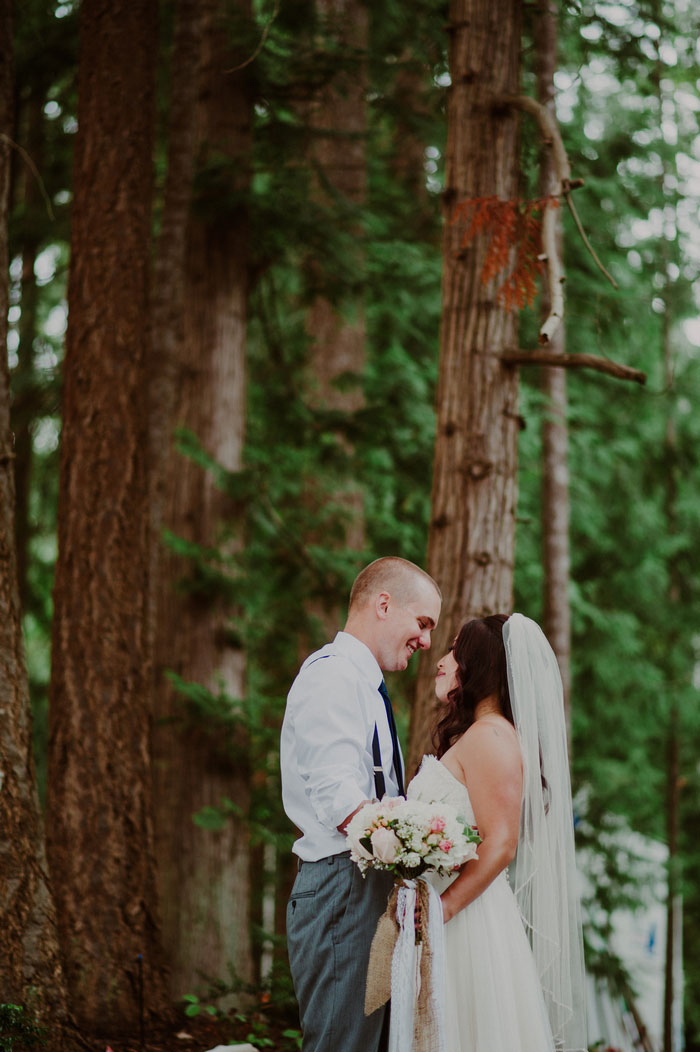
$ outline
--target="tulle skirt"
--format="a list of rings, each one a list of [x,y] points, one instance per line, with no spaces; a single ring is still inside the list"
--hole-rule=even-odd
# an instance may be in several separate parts
[[[552,1052],[554,1045],[540,984],[529,944],[516,902],[504,872],[472,903],[459,912],[445,925],[446,1025],[446,1052]],[[451,881],[436,878],[432,880],[440,893]]]

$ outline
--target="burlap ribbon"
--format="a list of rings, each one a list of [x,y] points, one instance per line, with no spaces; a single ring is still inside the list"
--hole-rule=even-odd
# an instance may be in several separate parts
[[[418,975],[402,976],[407,984],[414,984],[417,989],[414,1005],[412,1052],[434,1052],[442,1047],[442,1028],[439,1016],[439,1000],[433,987],[434,949],[431,945],[428,922],[432,889],[423,879],[410,883],[415,889],[421,917],[418,940],[416,947],[417,961],[412,962]],[[395,884],[388,901],[387,909],[380,919],[371,946],[365,994],[365,1015],[369,1015],[392,998],[392,965],[397,942],[401,934],[401,925],[397,915],[397,905],[401,884]],[[404,937],[408,934],[407,929],[415,926],[413,911],[403,917]],[[433,891],[433,910],[440,910],[439,901]],[[440,912],[438,931],[441,935],[442,917]],[[435,916],[433,912],[433,933],[436,929]]]

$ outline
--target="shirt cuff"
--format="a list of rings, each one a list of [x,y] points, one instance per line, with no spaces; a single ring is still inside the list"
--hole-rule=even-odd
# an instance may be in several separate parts
[[[310,798],[320,823],[330,829],[334,830],[367,799],[367,793],[357,785],[345,783],[338,791],[331,802],[321,805]]]

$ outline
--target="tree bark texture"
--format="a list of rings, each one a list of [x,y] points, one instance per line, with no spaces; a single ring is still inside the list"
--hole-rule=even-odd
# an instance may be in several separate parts
[[[493,107],[493,96],[517,92],[519,84],[520,4],[515,0],[451,0],[449,17],[451,86],[449,90],[446,170],[442,329],[437,407],[437,426],[427,567],[444,592],[439,628],[433,634],[433,650],[421,654],[409,749],[409,770],[428,747],[435,709],[434,680],[436,659],[447,650],[463,621],[512,608],[515,517],[517,500],[518,371],[502,368],[497,355],[515,340],[517,318],[498,303],[495,283],[481,283],[485,239],[478,238],[463,247],[461,232],[450,220],[454,206],[462,200],[495,195],[507,200],[517,197],[518,157],[518,118],[512,110]]]
[[[335,205],[345,211],[348,224],[360,239],[361,229],[357,212],[365,204],[367,179],[366,162],[367,115],[366,110],[368,30],[368,8],[357,0],[317,0],[318,12],[342,48],[346,64],[317,95],[310,107],[310,161],[317,171],[315,191],[320,201]],[[356,301],[345,306],[332,303],[324,294],[316,297],[309,314],[307,325],[312,342],[312,366],[320,400],[331,408],[351,411],[362,406],[361,390],[339,391],[333,384],[344,373],[361,374],[364,363],[365,327],[361,303]],[[356,262],[359,269],[362,264],[362,249],[358,243]]]
[[[310,161],[316,172],[315,192],[319,202],[339,210],[346,230],[357,238],[353,256],[347,263],[361,273],[364,266],[360,212],[366,201],[367,173],[366,141],[367,137],[367,59],[369,14],[367,6],[357,0],[317,0],[317,12],[342,49],[344,65],[318,93],[310,107]],[[314,402],[329,409],[350,413],[362,408],[363,398],[360,382],[365,362],[365,330],[364,305],[357,291],[339,300],[333,300],[322,290],[326,281],[317,264],[312,267],[319,279],[321,291],[315,298],[307,316],[307,330],[311,340],[310,375]],[[348,549],[361,550],[364,540],[363,499],[360,488],[349,486],[332,495],[349,512],[344,544]],[[334,633],[338,626],[338,610],[318,608],[317,613],[324,626],[324,636]],[[319,510],[329,500],[326,492],[315,493],[312,480],[306,494],[309,502],[319,501]],[[347,374],[358,378],[357,385],[340,389],[336,381]]]
[[[21,620],[15,540],[15,497],[13,439],[10,424],[10,397],[7,355],[0,357],[0,696],[3,700],[0,715],[0,1001],[23,1003],[43,1021],[58,1022],[65,1017],[65,990],[59,955],[54,906],[47,878],[43,824],[36,787],[32,749],[31,716]],[[9,258],[7,232],[13,97],[12,82],[12,33],[11,4],[0,2],[0,124],[0,259],[0,346],[5,347],[7,332]]]
[[[569,594],[570,562],[569,537],[569,474],[568,467],[567,382],[565,369],[543,368],[542,385],[548,404],[542,427],[542,521],[544,588],[544,631],[557,657],[563,681],[567,727],[570,739],[571,641]],[[535,22],[537,94],[539,102],[555,116],[553,76],[557,67],[557,13],[555,0],[546,0]],[[542,196],[558,193],[559,187],[550,145],[544,143],[541,152],[540,184]],[[551,337],[549,348],[552,353],[565,354],[565,321]],[[556,210],[557,246],[560,259],[562,244],[562,227],[560,210]],[[542,304],[542,317],[547,318],[551,296],[545,295]]]
[[[246,821],[250,794],[244,729],[221,724],[176,692],[167,672],[226,696],[227,714],[232,717],[245,690],[245,655],[233,631],[235,615],[230,599],[206,584],[193,583],[193,563],[165,545],[161,549],[157,601],[154,761],[157,848],[164,940],[171,967],[170,989],[174,998],[201,986],[203,978],[230,980],[230,969],[246,981],[252,976],[249,924],[249,841]],[[248,231],[246,205],[251,147],[251,104],[246,71],[231,72],[243,59],[223,4],[210,0],[196,5],[201,26],[200,67],[194,117],[201,191],[192,203],[187,232],[183,324],[176,365],[176,402],[169,429],[164,479],[163,526],[175,535],[210,552],[218,548],[224,560],[235,551],[236,510],[210,473],[178,451],[172,434],[177,427],[191,430],[204,450],[229,472],[241,469],[245,416]],[[227,798],[239,809],[220,830],[202,829],[192,819],[204,807],[218,807]],[[237,21],[249,18],[248,0],[240,0],[234,9]],[[214,189],[208,193],[204,173],[218,172]]]
[[[146,364],[148,337],[156,0],[84,0],[81,9],[81,50],[68,301],[69,319],[65,351],[63,417],[50,705],[48,820],[49,859],[57,893],[59,928],[73,1012],[80,1026],[99,1033],[132,1033],[138,1020],[137,955],[143,955],[147,1008],[158,1013],[165,1005],[157,916],[149,752],[151,661],[147,643],[148,525]]]
[[[19,592],[22,609],[27,610],[27,560],[31,528],[29,516],[29,499],[33,453],[32,442],[32,426],[39,412],[40,393],[35,382],[34,361],[34,341],[37,331],[37,311],[38,289],[34,268],[38,251],[38,231],[40,227],[36,219],[37,210],[45,207],[35,176],[25,164],[22,182],[22,197],[25,213],[26,233],[22,243],[21,310],[19,329],[18,364],[13,374],[12,422],[15,438],[16,542]],[[44,140],[44,113],[45,93],[41,84],[32,92],[26,102],[26,140],[24,146],[37,169],[41,172]]]
[[[168,130],[168,162],[164,193],[162,219],[155,260],[151,315],[152,319],[151,357],[149,367],[149,421],[153,558],[152,581],[158,580],[158,561],[161,548],[160,536],[166,488],[168,453],[170,448],[182,355],[181,345],[186,295],[185,266],[189,214],[191,208],[197,148],[196,117],[202,55],[202,22],[199,0],[178,0],[175,6]],[[157,588],[152,589],[154,608]]]

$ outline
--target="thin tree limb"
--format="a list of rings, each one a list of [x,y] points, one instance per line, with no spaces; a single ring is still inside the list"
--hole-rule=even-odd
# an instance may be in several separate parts
[[[515,107],[527,112],[537,120],[543,139],[552,146],[554,163],[557,177],[561,184],[571,181],[571,171],[567,153],[556,121],[547,109],[534,98],[522,95],[503,95],[496,98],[496,103]]]
[[[547,202],[544,209],[542,229],[542,238],[547,268],[548,281],[550,293],[550,311],[539,331],[538,340],[540,344],[547,345],[562,322],[564,313],[564,278],[563,266],[557,249],[556,222],[551,202]],[[571,180],[571,172],[567,154],[555,119],[548,109],[535,99],[528,96],[503,95],[497,101],[523,110],[531,114],[537,120],[542,138],[546,144],[551,146],[555,173],[560,189],[560,193],[564,193],[564,187],[569,185]]]
[[[558,250],[557,241],[557,211],[552,202],[545,203],[542,225],[542,240],[547,266],[550,295],[550,307],[548,315],[541,327],[538,336],[538,342],[542,345],[547,346],[563,321],[565,305],[564,298],[564,287],[565,277]]]
[[[260,40],[253,53],[244,61],[240,64],[230,69],[223,71],[227,74],[234,73],[243,69],[253,62],[261,52],[264,46],[272,26],[279,13],[281,0],[275,0],[274,8],[270,17],[263,27],[263,31]]]
[[[536,100],[528,96],[519,95],[515,96],[503,95],[496,98],[496,103],[516,107],[533,116],[537,121],[544,140],[551,143],[556,174],[561,186],[561,194],[565,199],[584,244],[591,255],[596,265],[616,290],[618,285],[599,259],[584,230],[571,198],[571,190],[583,185],[582,179],[572,180],[570,165],[557,122],[547,109]],[[553,297],[553,290],[550,285],[550,290]]]
[[[600,270],[607,278],[616,290],[619,286],[611,275],[603,265],[592,246],[585,232],[572,200],[569,187],[563,194],[581,237],[586,247]]]
[[[11,147],[17,150],[36,180],[45,203],[48,215],[51,221],[55,221],[55,216],[52,207],[45,185],[35,164],[28,152],[5,133],[0,132],[0,139],[4,140]]]
[[[550,367],[577,368],[585,368],[604,373],[619,379],[635,382],[641,385],[645,385],[647,377],[644,372],[599,356],[587,354],[558,354],[538,349],[507,351],[499,354],[500,360],[507,366],[524,365],[540,365]]]

